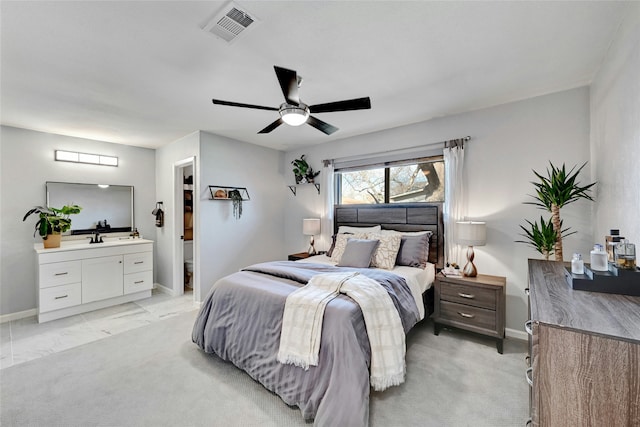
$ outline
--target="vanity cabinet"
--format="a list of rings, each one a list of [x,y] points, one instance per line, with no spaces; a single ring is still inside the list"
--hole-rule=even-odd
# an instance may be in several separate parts
[[[530,336],[530,364],[526,376],[531,388],[530,405],[531,425],[538,426],[637,426],[640,421],[640,297],[573,290],[565,278],[565,267],[563,263],[529,259],[529,292],[530,318],[525,328]]]
[[[153,241],[141,239],[129,239],[98,244],[64,242],[60,248],[45,249],[41,245],[35,245],[38,267],[38,321],[43,322],[144,298],[150,297],[153,286]]]

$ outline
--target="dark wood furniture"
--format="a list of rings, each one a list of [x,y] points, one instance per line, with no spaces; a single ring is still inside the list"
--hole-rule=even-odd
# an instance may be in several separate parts
[[[308,252],[303,252],[299,253],[293,254],[288,255],[288,260],[291,261],[297,261],[299,260],[308,258],[310,256]]]
[[[427,230],[433,233],[430,239],[430,243],[428,260],[436,266],[436,272],[444,267],[444,232],[442,212],[442,203],[397,203],[392,204],[360,205],[336,205],[334,211],[334,232],[337,232],[340,226],[357,226],[361,227],[379,225],[384,229],[403,231],[423,231]],[[434,312],[434,286],[431,286],[423,295],[425,307],[425,319]]]
[[[435,287],[434,316],[434,334],[438,335],[443,325],[466,330],[491,337],[496,339],[498,353],[503,354],[503,342],[505,334],[506,288],[506,277],[479,274],[475,277],[459,277],[445,276],[440,272],[436,277]]]
[[[538,426],[637,426],[640,422],[640,297],[573,290],[566,280],[564,263],[536,260],[529,260],[529,298],[530,318],[525,328],[530,335],[530,366],[527,372],[527,380],[531,386],[531,425]]]

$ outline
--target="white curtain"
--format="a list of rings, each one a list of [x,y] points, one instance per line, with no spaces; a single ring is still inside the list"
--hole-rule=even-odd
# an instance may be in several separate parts
[[[455,243],[455,223],[464,219],[466,212],[463,177],[464,159],[464,150],[461,142],[457,143],[451,141],[449,147],[444,148],[445,180],[445,200],[443,208],[443,214],[445,245],[445,262],[448,263],[454,262],[460,264],[460,256],[461,250],[460,246]]]
[[[321,185],[321,191],[324,196],[323,198],[324,204],[323,214],[321,224],[322,241],[320,247],[324,250],[328,250],[331,245],[334,225],[333,221],[334,209],[334,166],[332,161],[326,161],[323,171],[323,175]]]

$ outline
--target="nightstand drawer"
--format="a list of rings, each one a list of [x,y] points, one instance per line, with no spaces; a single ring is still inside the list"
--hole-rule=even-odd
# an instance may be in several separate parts
[[[484,329],[495,331],[496,329],[496,311],[471,306],[444,301],[440,301],[440,319],[473,326]]]
[[[493,289],[484,288],[476,285],[469,285],[452,283],[441,280],[440,283],[440,297],[442,300],[480,307],[492,310],[496,310],[497,302],[497,292]]]

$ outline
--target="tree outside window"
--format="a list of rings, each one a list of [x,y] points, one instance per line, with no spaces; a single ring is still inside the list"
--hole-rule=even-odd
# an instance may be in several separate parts
[[[393,203],[428,202],[444,202],[444,161],[440,157],[416,160],[415,162],[356,170],[336,171],[337,201],[340,204],[370,204]]]

